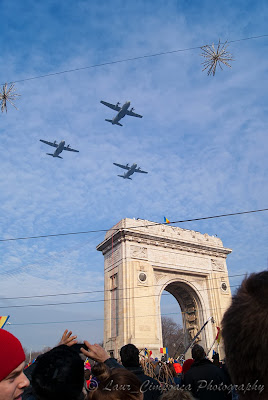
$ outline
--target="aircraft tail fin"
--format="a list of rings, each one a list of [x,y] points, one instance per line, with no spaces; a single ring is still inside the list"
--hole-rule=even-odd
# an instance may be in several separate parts
[[[126,179],[132,180],[132,178],[128,177],[127,177],[124,175],[118,175],[118,176],[123,178]]]
[[[104,120],[113,124],[113,120],[107,119]],[[124,126],[118,122],[114,124],[117,124],[115,125]]]
[[[51,157],[56,157],[62,159],[64,158],[60,156],[59,155],[55,156],[54,155],[53,153],[52,153],[45,153],[48,155],[53,156]]]

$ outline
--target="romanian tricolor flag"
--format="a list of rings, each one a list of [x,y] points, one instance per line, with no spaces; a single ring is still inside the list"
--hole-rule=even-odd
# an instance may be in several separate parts
[[[164,223],[169,224],[170,222],[165,216],[164,219]]]
[[[160,353],[164,354],[168,354],[168,348],[166,347],[162,348],[160,348]]]
[[[221,330],[218,326],[217,328],[217,334],[215,339],[218,343],[219,345],[221,338]]]
[[[0,316],[0,330],[2,327],[3,329],[10,316]]]
[[[152,353],[152,351],[151,351],[146,348],[145,347],[144,352],[145,356],[150,357]]]

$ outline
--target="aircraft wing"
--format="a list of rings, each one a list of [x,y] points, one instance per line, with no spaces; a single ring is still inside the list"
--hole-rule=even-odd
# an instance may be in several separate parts
[[[134,170],[136,172],[143,173],[147,174],[149,172],[143,171],[139,168],[138,168]]]
[[[40,141],[46,144],[56,148],[58,147],[58,144],[54,142],[51,142],[40,139]]]
[[[104,101],[100,101],[101,103],[110,108],[116,111],[120,111],[121,108],[117,105],[114,105],[110,103]]]
[[[124,169],[129,170],[130,168],[127,163],[127,165],[123,165],[116,163],[112,163],[115,165],[119,167]]]
[[[144,117],[140,115],[133,112],[134,111],[128,110],[126,112],[127,115],[135,117],[141,118]]]
[[[75,152],[79,152],[80,151],[71,148],[67,146],[67,148],[65,145],[63,149],[69,151]]]

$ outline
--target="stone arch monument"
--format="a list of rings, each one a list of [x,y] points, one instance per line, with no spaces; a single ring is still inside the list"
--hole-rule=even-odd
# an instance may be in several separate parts
[[[172,294],[176,299],[181,309],[186,342],[189,343],[209,317],[213,317],[215,324],[209,323],[197,339],[206,351],[210,347],[217,332],[216,327],[220,325],[224,311],[229,306],[231,298],[226,259],[231,250],[223,247],[222,241],[217,237],[169,225],[157,224],[146,220],[125,218],[118,223],[106,233],[104,241],[97,246],[97,250],[102,251],[104,258],[104,288],[105,292],[104,303],[104,347],[117,358],[120,349],[124,344],[132,343],[141,349],[145,347],[152,350],[154,357],[159,356],[161,347],[163,347],[162,337],[160,303],[161,295],[164,290]]]

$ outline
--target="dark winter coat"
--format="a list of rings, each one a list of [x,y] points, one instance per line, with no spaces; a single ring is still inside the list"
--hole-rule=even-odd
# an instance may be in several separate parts
[[[202,359],[193,363],[191,367],[184,376],[183,384],[187,386],[191,391],[193,395],[196,399],[203,400],[222,400],[226,399],[227,391],[224,391],[224,385],[226,385],[225,377],[221,369],[216,366],[210,361],[207,359]]]

